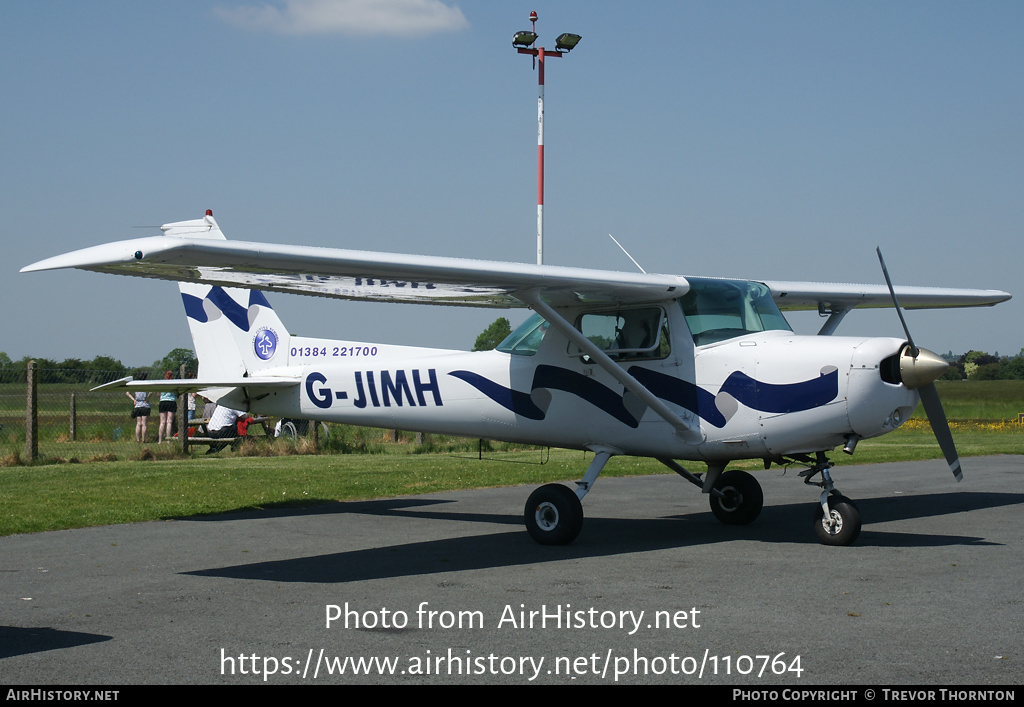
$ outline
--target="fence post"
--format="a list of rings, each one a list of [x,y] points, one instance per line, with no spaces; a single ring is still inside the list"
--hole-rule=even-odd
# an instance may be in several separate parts
[[[26,373],[27,379],[26,429],[26,441],[25,454],[28,459],[33,461],[38,458],[38,403],[37,398],[38,390],[36,361],[30,360],[27,365]]]
[[[76,393],[72,392],[70,395],[70,408],[69,433],[70,441],[75,443],[76,439]]]

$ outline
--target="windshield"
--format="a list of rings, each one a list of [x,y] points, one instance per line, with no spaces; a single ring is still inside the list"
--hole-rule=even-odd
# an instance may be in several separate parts
[[[687,278],[690,288],[689,292],[679,300],[695,344],[698,346],[722,341],[751,333],[773,330],[793,331],[776,305],[767,286],[757,282],[694,278]]]
[[[496,350],[510,354],[531,356],[535,354],[549,328],[549,323],[537,314],[533,314],[497,346]]]

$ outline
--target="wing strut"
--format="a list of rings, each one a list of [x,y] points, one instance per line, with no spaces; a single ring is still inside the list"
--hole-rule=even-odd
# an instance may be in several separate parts
[[[818,332],[818,336],[829,336],[833,334],[843,319],[850,311],[850,307],[841,307],[829,310],[825,310],[823,306],[819,304],[819,315],[823,316],[828,315],[828,319]]]
[[[534,292],[516,294],[516,296],[529,305],[555,328],[588,355],[599,366],[623,385],[663,419],[675,428],[678,434],[690,443],[697,444],[703,442],[703,435],[700,429],[688,423],[671,410],[663,401],[652,393],[585,336]]]

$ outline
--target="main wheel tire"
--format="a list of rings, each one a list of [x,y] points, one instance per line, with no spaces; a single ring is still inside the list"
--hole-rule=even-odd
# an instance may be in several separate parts
[[[856,505],[844,496],[834,494],[830,496],[828,500],[830,515],[835,523],[831,524],[825,518],[824,511],[820,504],[816,508],[814,516],[814,529],[819,539],[823,544],[840,546],[852,544],[858,538],[862,524],[860,513]]]
[[[713,488],[723,494],[722,497],[712,493],[710,497],[711,510],[718,520],[728,525],[747,525],[757,518],[763,506],[763,492],[758,481],[751,474],[738,470],[730,470],[722,474]]]
[[[547,484],[537,489],[530,495],[524,510],[525,525],[530,535],[536,542],[546,545],[563,545],[571,543],[581,531],[583,522],[583,510],[579,497],[569,488],[560,484]]]

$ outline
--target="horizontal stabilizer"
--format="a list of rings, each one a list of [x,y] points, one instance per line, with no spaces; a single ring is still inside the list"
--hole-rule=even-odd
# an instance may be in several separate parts
[[[253,377],[225,380],[176,379],[164,380],[135,380],[129,376],[90,389],[96,391],[103,389],[122,389],[143,390],[155,392],[173,392],[180,394],[195,392],[216,388],[246,388],[250,390],[261,389],[279,389],[299,386],[300,380],[293,378]]]

